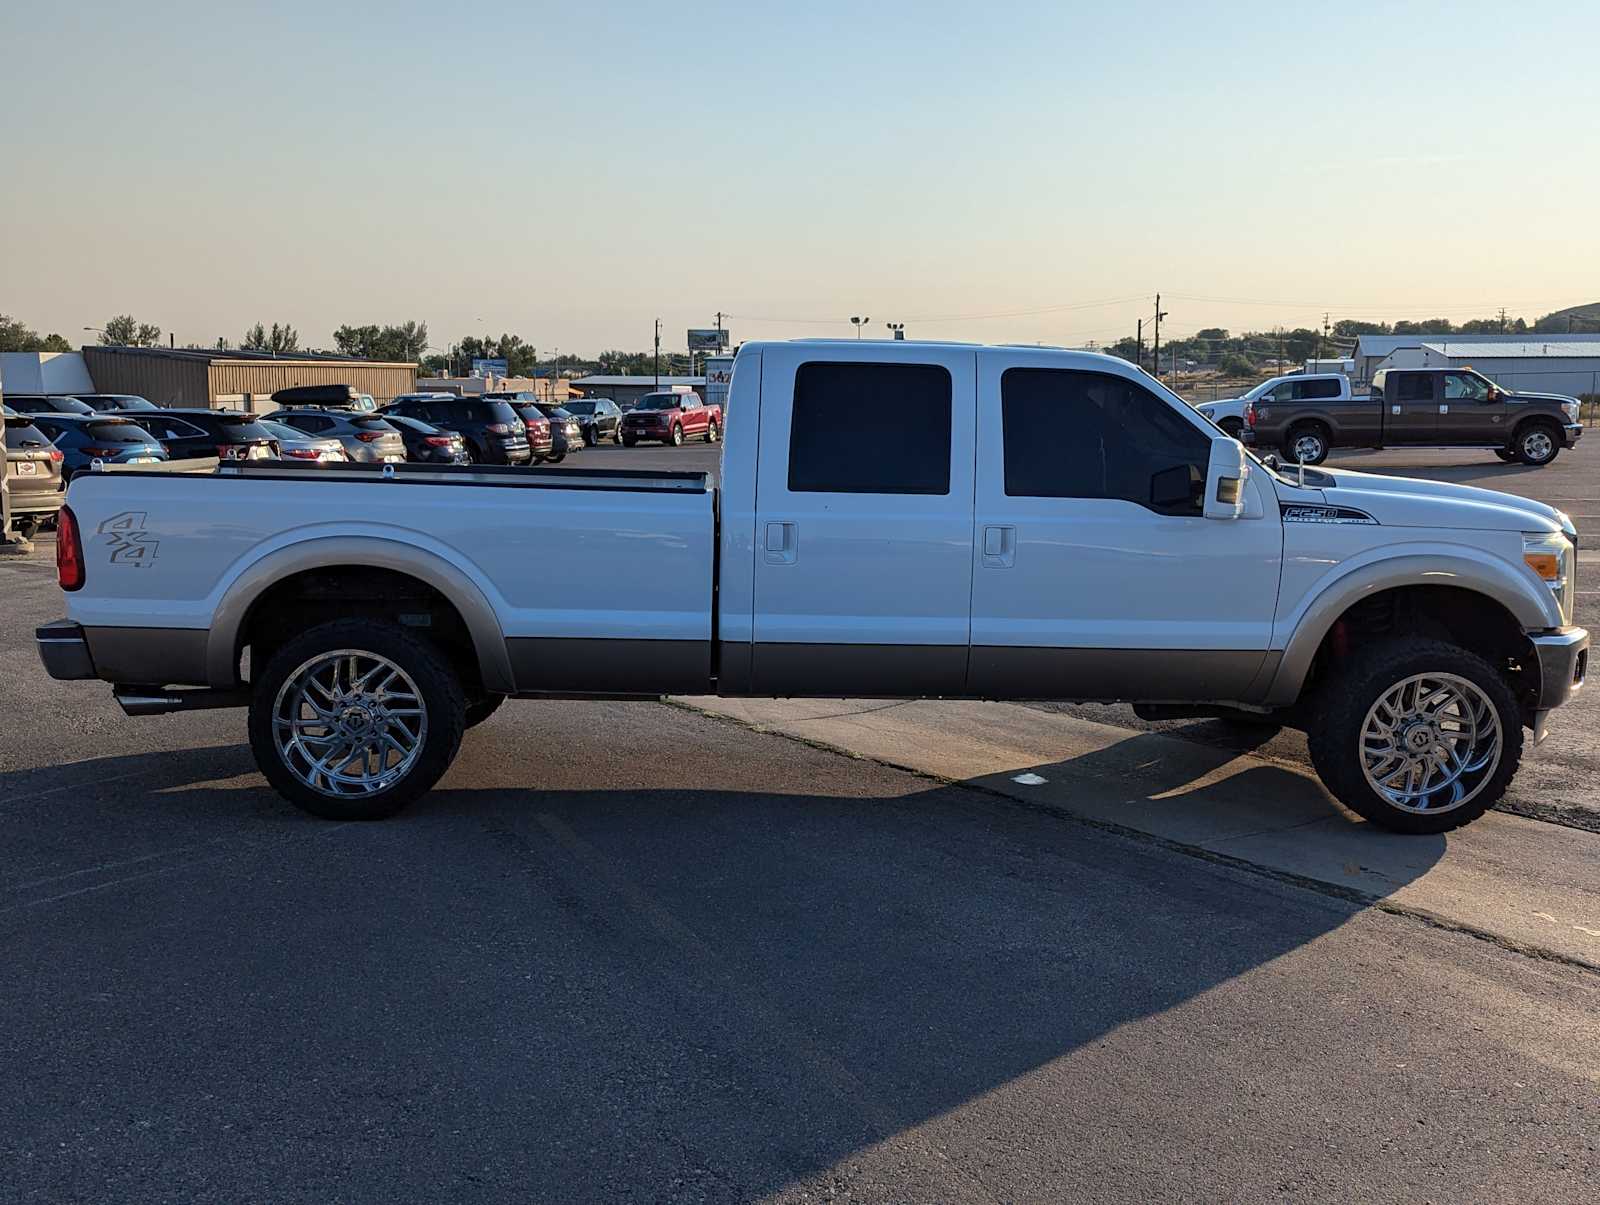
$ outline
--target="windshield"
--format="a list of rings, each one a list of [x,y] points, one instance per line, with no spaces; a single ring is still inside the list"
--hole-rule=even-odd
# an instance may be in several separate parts
[[[260,421],[253,416],[247,415],[218,415],[221,428],[221,436],[227,440],[240,441],[268,440],[273,438]]]
[[[548,418],[562,419],[566,419],[574,417],[572,413],[564,408],[559,406],[541,404],[536,407]]]
[[[572,414],[583,415],[592,415],[595,411],[595,402],[570,401],[566,403],[564,408]]]
[[[51,408],[60,413],[93,414],[94,408],[75,397],[69,397],[62,396],[50,399]]]
[[[153,438],[145,430],[132,422],[124,421],[106,421],[86,424],[84,428],[86,435],[97,443],[106,444],[152,444]]]
[[[282,423],[264,420],[260,424],[269,434],[273,438],[281,441],[285,440],[298,441],[309,438],[306,433]]]
[[[676,408],[680,405],[680,396],[675,394],[650,394],[643,397],[636,408],[640,410],[664,410]]]

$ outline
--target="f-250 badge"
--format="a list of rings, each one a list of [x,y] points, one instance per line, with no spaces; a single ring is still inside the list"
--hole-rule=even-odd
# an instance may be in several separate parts
[[[159,541],[144,530],[147,517],[147,512],[124,512],[100,522],[96,533],[107,538],[110,562],[114,564],[128,564],[137,567],[148,567],[156,556]]]

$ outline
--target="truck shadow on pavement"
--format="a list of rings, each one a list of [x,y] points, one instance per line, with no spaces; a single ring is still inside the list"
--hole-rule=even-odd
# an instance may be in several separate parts
[[[718,765],[697,785],[671,767],[610,789],[446,785],[388,824],[337,826],[301,818],[260,783],[243,746],[117,757],[0,777],[11,825],[37,830],[13,855],[0,922],[10,984],[0,994],[14,1051],[1,1121],[25,1191],[113,1196],[158,1177],[164,1195],[325,1196],[750,1199],[800,1183],[825,1186],[890,1142],[896,1194],[912,1200],[984,1195],[981,1169],[1041,1143],[1066,1187],[1074,1158],[1170,1123],[1176,1131],[1138,1156],[1149,1167],[1194,1168],[1183,1130],[1231,1127],[1229,1098],[1259,1095],[1259,1032],[1183,1007],[1225,987],[1241,1018],[1269,1005],[1259,972],[1346,924],[1360,904],[1293,890],[1156,846],[1109,836],[1052,810],[916,778],[807,748],[786,764],[791,791],[750,789],[744,769]],[[1203,813],[1227,792],[1300,793],[1306,780],[1272,767],[1197,786],[1192,762],[1174,770],[1147,733],[1081,759],[1038,768],[1054,781]],[[1216,1112],[1196,1119],[1168,1059],[1193,1060],[1201,1041]],[[1319,1045],[1349,1040],[1296,1015],[1273,1040]],[[767,738],[728,726],[726,743],[758,764]],[[1442,840],[1412,839],[1418,875],[1440,855]],[[66,1153],[65,1135],[93,1131],[98,1143]],[[1258,1119],[1236,1141],[1274,1143]],[[512,728],[470,738],[509,747]],[[158,1117],[156,1128],[131,1131],[127,1117]],[[98,1034],[90,1061],[73,1035]]]

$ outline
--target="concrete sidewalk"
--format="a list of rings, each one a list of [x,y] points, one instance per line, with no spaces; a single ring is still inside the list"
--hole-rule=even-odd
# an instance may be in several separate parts
[[[1135,831],[1190,851],[1480,933],[1512,947],[1600,968],[1600,835],[1493,812],[1458,832],[1432,838],[1384,833],[1347,812],[1304,769],[1009,703],[681,699],[680,703],[702,712],[951,781],[968,783],[1098,824]]]

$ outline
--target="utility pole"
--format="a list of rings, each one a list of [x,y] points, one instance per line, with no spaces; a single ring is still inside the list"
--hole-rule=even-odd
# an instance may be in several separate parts
[[[1507,313],[1505,307],[1501,307],[1498,312],[1499,324],[1499,328],[1501,333],[1505,332],[1507,328]]]
[[[1159,343],[1160,323],[1167,315],[1161,308],[1160,294],[1158,293],[1155,299],[1154,332],[1153,339],[1153,366],[1158,380],[1160,374]]]
[[[1323,327],[1319,338],[1317,354],[1318,366],[1320,370],[1320,362],[1323,358],[1324,350],[1324,345],[1328,337],[1330,329],[1330,314],[1325,311]]]
[[[654,328],[654,368],[655,388],[659,391],[660,365],[660,348],[661,320],[656,318]]]
[[[1142,350],[1143,346],[1142,337],[1142,332],[1143,320],[1141,316],[1138,320],[1136,336],[1136,366],[1142,368]]]

